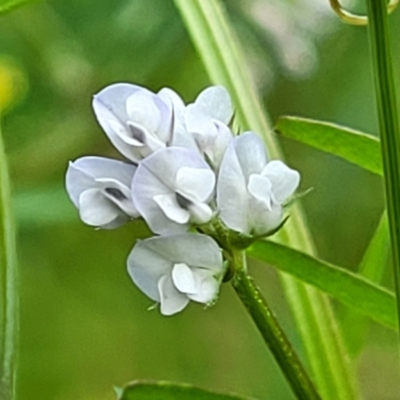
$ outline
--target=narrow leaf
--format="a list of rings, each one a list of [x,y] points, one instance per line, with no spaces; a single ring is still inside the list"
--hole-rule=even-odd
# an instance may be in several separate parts
[[[390,240],[387,213],[384,211],[375,232],[370,241],[359,267],[359,274],[363,276],[374,283],[379,283],[383,275],[387,262],[390,250]],[[342,323],[343,327],[351,326],[351,329],[346,329],[347,348],[353,357],[358,354],[364,346],[366,335],[369,325],[369,321],[361,314],[356,315],[348,308],[342,318]]]
[[[187,384],[167,382],[159,382],[135,381],[122,390],[122,394],[119,398],[119,400],[250,400],[252,399],[230,394],[222,394],[198,388]]]
[[[6,156],[4,150],[2,138],[0,130],[0,398],[3,400],[10,400],[14,398],[14,381],[16,350],[17,320],[17,271],[16,254],[15,231],[13,216],[11,210],[11,201],[9,177]]]
[[[335,266],[283,245],[268,241],[260,241],[251,246],[248,253],[251,256],[274,266],[280,270],[288,273],[303,281],[316,287],[330,295],[344,304],[357,310],[373,319],[377,322],[393,329],[397,329],[397,321],[396,306],[394,294],[384,288],[374,284],[363,277],[353,273],[343,268]]]
[[[373,136],[335,124],[296,117],[280,117],[275,127],[276,131],[284,136],[298,141],[328,153],[333,154],[376,174],[383,175],[380,145],[379,139]]]

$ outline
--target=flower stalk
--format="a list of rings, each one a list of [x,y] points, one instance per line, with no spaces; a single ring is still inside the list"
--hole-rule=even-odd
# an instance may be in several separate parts
[[[314,385],[310,379],[305,369],[280,325],[264,298],[247,273],[245,255],[244,251],[232,250],[232,261],[235,273],[232,283],[234,288],[240,299],[246,308],[276,360],[298,399],[310,400],[321,399]]]
[[[368,22],[374,73],[376,99],[378,111],[380,134],[384,171],[385,186],[391,239],[393,264],[397,297],[398,310],[400,310],[400,132],[397,112],[396,97],[389,40],[389,34],[387,20],[387,7],[385,1],[368,0]]]

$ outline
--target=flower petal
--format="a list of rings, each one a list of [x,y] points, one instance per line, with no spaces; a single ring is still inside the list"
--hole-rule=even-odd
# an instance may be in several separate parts
[[[160,298],[161,307],[160,308],[162,314],[167,316],[175,314],[181,311],[186,307],[189,302],[189,298],[184,294],[180,293],[175,287],[170,276],[165,276],[161,277],[158,283],[158,287]]]
[[[267,164],[267,157],[265,147],[260,137],[252,132],[246,132],[234,138],[234,144],[236,152],[241,168],[246,179],[247,180],[251,174],[259,174]]]
[[[204,224],[210,221],[213,215],[213,211],[210,206],[206,204],[201,202],[194,201],[189,204],[188,203],[187,209],[189,210],[190,214],[190,220],[192,223],[199,224]]]
[[[134,122],[135,124],[144,126],[148,130],[151,132],[155,132],[159,126],[161,122],[161,114],[154,100],[155,95],[147,91],[140,90],[129,96],[126,102],[126,112],[130,121]]]
[[[105,197],[103,195],[99,189],[88,189],[79,195],[79,211],[82,221],[91,226],[99,226],[106,225],[116,220],[121,213],[117,206]]]
[[[197,268],[193,268],[193,274],[195,279],[196,285],[196,292],[192,294],[193,293],[188,293],[188,296],[191,300],[202,303],[207,304],[213,301],[217,296],[219,291],[220,283],[214,276],[213,272],[208,270]]]
[[[172,272],[172,279],[175,286],[181,293],[190,294],[195,294],[197,291],[197,287],[195,278],[194,274],[191,269],[184,263],[178,263],[173,266]]]
[[[99,157],[82,157],[71,163],[70,161],[66,175],[66,187],[69,195],[75,206],[78,206],[79,195],[85,190],[94,186],[93,183],[97,178],[105,178],[114,179],[120,182],[126,186],[130,187],[136,168],[134,165],[129,164],[116,160]]]
[[[118,83],[106,87],[93,97],[95,101],[99,103],[115,116],[117,120],[122,122],[126,122],[128,118],[126,111],[126,103],[127,99],[135,93],[139,91],[145,91],[151,93],[146,89],[139,86],[127,83]],[[99,117],[97,114],[97,110],[95,109],[96,116]]]
[[[179,311],[186,306],[188,299],[186,295],[180,292],[192,292],[195,288],[197,294],[193,294],[195,301],[209,300],[214,297],[219,285],[215,277],[223,273],[223,263],[221,251],[215,241],[208,236],[196,233],[187,233],[177,235],[154,237],[138,242],[129,255],[127,262],[129,274],[137,286],[148,296],[156,301],[161,302],[162,313],[168,315]],[[211,283],[209,276],[212,276],[216,283],[217,289]],[[193,272],[193,279],[188,271],[185,266]],[[209,273],[207,277],[205,271]]]
[[[188,195],[190,195],[190,198],[196,200],[200,202],[205,202],[209,201],[214,189],[215,183],[215,175],[211,169],[198,168],[186,167],[185,166],[180,168],[177,172],[176,177],[176,185],[179,190]]]
[[[184,148],[174,147],[170,147],[159,150],[142,161],[139,165],[134,177],[132,185],[132,195],[134,203],[140,213],[146,221],[153,232],[160,234],[168,234],[182,232],[188,229],[188,224],[182,224],[168,218],[167,208],[162,209],[156,200],[164,199],[156,196],[163,195],[175,195],[179,190],[176,181],[177,174],[181,168],[186,167],[211,171],[209,166],[205,162],[197,153]],[[198,188],[200,195],[204,189]],[[181,193],[184,197],[186,193]]]
[[[279,226],[282,221],[283,212],[282,208],[279,204],[273,203],[270,208],[267,207],[264,201],[260,201],[252,196],[249,201],[248,216],[249,231],[245,232],[247,233],[257,235],[262,235],[266,234],[270,232]]]
[[[258,174],[252,174],[249,178],[248,189],[249,193],[254,197],[261,202],[263,202],[268,210],[271,211],[272,202],[273,200],[272,185],[271,181],[267,178]]]
[[[190,218],[190,213],[186,210],[180,207],[176,199],[176,195],[171,193],[167,194],[162,194],[154,196],[153,199],[161,209],[164,213],[167,218],[174,222],[181,224],[187,224]]]
[[[282,162],[278,160],[274,160],[269,162],[262,172],[262,175],[266,177],[271,181],[272,185],[272,190],[276,201],[281,204],[290,196],[294,193],[298,186],[300,181],[300,175],[298,171],[292,169],[287,166]]]
[[[247,220],[248,195],[246,181],[236,153],[234,141],[232,141],[227,150],[222,160],[218,174],[217,187],[217,204],[221,219],[229,228],[241,232],[247,232],[248,225]]]
[[[208,116],[212,118],[227,124],[229,123],[231,119],[233,114],[233,110],[231,100],[228,91],[224,87],[220,86],[211,86],[202,91],[198,96],[195,101],[195,105],[201,106]]]

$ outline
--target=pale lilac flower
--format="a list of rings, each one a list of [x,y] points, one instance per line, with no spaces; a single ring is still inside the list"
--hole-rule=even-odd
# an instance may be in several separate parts
[[[221,251],[215,241],[209,237],[198,233],[186,233],[176,235],[155,237],[140,241],[134,247],[127,260],[128,271],[135,284],[149,297],[160,304],[161,314],[166,315],[171,315],[181,311],[186,307],[190,300],[201,303],[209,304],[215,301],[218,294],[221,281],[223,277],[224,269]]]
[[[190,135],[185,135],[183,129],[183,118],[184,104],[178,95],[170,89],[164,88],[157,94],[139,86],[126,83],[119,83],[107,87],[93,97],[93,109],[100,124],[113,144],[124,156],[133,161],[137,162],[159,149],[171,145],[185,146],[191,148],[197,148]]]
[[[200,149],[215,169],[218,169],[224,153],[230,142],[233,136],[227,124],[231,121],[233,114],[233,110],[230,97],[226,89],[221,86],[213,86],[202,91],[196,99],[194,103],[187,106],[185,112],[185,120],[186,128],[193,136]]]
[[[108,229],[115,228],[125,223],[130,219],[139,217],[139,214],[132,201],[130,187],[136,168],[134,165],[115,160],[99,157],[82,157],[75,161],[70,163],[66,175],[66,187],[71,200],[78,209],[82,221],[89,225]]]
[[[162,235],[187,231],[191,223],[200,224],[206,223],[212,218],[213,212],[209,204],[214,194],[215,174],[208,165],[197,152],[188,149],[176,147],[169,147],[158,151],[140,162],[132,183],[132,195],[134,203],[142,216],[146,221],[153,232]]]
[[[263,143],[257,135],[251,132],[247,132],[237,137],[232,141],[225,154],[220,167],[217,186],[217,204],[220,217],[228,228],[242,233],[259,235],[266,234],[278,227],[282,220],[283,209],[282,204],[295,192],[300,180],[300,176],[298,172],[288,167],[281,161],[268,161]]]

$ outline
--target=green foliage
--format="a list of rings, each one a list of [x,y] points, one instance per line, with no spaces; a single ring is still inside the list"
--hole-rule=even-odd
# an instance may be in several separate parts
[[[227,394],[222,394],[194,387],[190,385],[177,383],[165,382],[155,382],[137,381],[124,388],[120,397],[119,400],[251,400],[250,398]]]
[[[290,248],[270,241],[261,241],[252,245],[249,251],[249,255],[272,265],[279,269],[292,275],[299,279],[312,285],[327,293],[348,306],[353,308],[366,315],[378,322],[393,329],[397,329],[395,296],[392,293],[385,289],[376,285],[362,277],[349,271],[312,257],[299,251]]]
[[[280,117],[276,123],[275,130],[284,136],[298,141],[328,153],[338,156],[367,170],[376,174],[383,175],[380,145],[379,139],[373,136],[335,124],[296,117]]]
[[[18,7],[39,1],[40,0],[0,0],[0,14],[3,13],[11,11]]]

